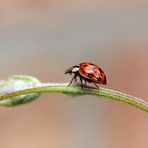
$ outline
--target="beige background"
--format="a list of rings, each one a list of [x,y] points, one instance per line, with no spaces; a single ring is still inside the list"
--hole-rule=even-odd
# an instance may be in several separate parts
[[[148,101],[148,81],[147,77],[148,71],[148,14],[148,0],[118,0],[102,1],[94,0],[90,1],[86,0],[35,0],[0,0],[0,66],[1,70],[0,74],[0,78],[3,79],[15,74],[25,74],[33,76],[44,82],[68,82],[72,78],[64,75],[64,70],[68,67],[83,61],[91,61],[100,65],[107,75],[108,83],[106,87],[118,90],[144,99]],[[146,113],[133,107],[118,102],[90,96],[73,97],[62,94],[51,93],[49,94],[44,94],[35,102],[22,106],[11,108],[0,107],[0,148],[81,148],[128,148],[148,148],[148,117]]]

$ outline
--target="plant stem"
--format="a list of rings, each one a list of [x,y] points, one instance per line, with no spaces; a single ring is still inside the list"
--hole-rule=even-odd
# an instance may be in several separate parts
[[[80,85],[71,86],[67,87],[68,84],[66,83],[42,83],[38,86],[37,86],[30,88],[12,92],[5,94],[0,96],[0,100],[8,99],[13,98],[17,96],[23,95],[26,94],[34,93],[51,92],[60,92],[71,95],[90,95],[99,96],[105,98],[115,100],[119,100],[117,101],[123,102],[127,104],[131,104],[131,105],[140,109],[144,111],[148,112],[148,102],[145,101],[129,95],[116,91],[100,87],[99,90],[95,88],[91,87],[87,87],[85,86],[84,85],[83,90]]]

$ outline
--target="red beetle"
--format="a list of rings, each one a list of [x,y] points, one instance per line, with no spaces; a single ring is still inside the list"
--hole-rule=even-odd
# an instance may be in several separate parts
[[[79,77],[83,88],[83,79],[85,83],[86,86],[86,82],[91,83],[92,83],[98,88],[99,88],[97,84],[103,84],[103,85],[107,84],[106,76],[102,69],[97,65],[89,62],[84,62],[82,63],[81,63],[77,65],[71,67],[66,70],[65,74],[68,74],[69,72],[70,76],[73,72],[74,75],[71,81],[68,86],[71,85],[72,82],[75,78],[75,81],[77,81],[77,77]]]

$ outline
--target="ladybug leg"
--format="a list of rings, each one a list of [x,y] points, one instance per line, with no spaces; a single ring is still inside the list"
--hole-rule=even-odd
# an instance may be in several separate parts
[[[74,80],[75,78],[75,82],[77,82],[77,77],[76,74]]]
[[[99,90],[99,86],[94,82],[93,83]]]
[[[76,81],[76,75],[74,75],[72,79],[68,85],[69,87],[75,78]]]
[[[85,81],[85,87],[87,85],[87,81]]]
[[[80,76],[81,88],[82,90],[83,88],[83,81],[81,77]]]

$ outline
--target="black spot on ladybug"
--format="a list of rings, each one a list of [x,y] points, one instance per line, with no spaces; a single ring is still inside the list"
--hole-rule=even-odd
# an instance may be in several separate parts
[[[94,77],[93,76],[93,74],[89,73],[87,77],[90,78]]]
[[[97,72],[96,68],[93,67],[92,71],[95,73]]]
[[[101,81],[101,77],[98,77],[97,80],[100,81]]]
[[[82,66],[86,67],[89,65],[85,64]]]
[[[86,68],[82,68],[82,72],[86,73]]]
[[[103,72],[103,71],[100,67],[99,70],[102,74]]]

